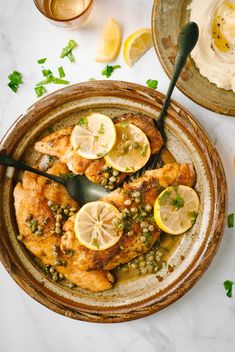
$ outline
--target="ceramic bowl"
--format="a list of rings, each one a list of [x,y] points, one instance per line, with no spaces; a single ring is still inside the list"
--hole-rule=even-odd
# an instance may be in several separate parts
[[[190,16],[190,11],[186,9],[191,2],[191,0],[155,0],[154,2],[152,14],[152,26],[154,46],[163,67],[168,76],[171,77],[173,69],[173,65],[177,52],[177,41],[180,30],[187,21],[188,23]],[[204,107],[215,112],[227,115],[235,115],[235,93],[231,90],[225,90],[217,87],[217,86],[201,75],[192,58],[190,56],[178,82],[177,87],[192,100]]]
[[[15,217],[13,197],[13,189],[20,176],[19,172],[11,168],[0,167],[0,258],[6,269],[18,285],[37,301],[56,312],[75,319],[93,322],[118,322],[130,320],[142,317],[158,311],[169,305],[186,293],[199,279],[208,267],[217,249],[222,236],[226,210],[227,189],[225,176],[219,156],[203,128],[183,107],[172,100],[166,120],[167,148],[178,162],[193,162],[197,176],[196,189],[200,197],[201,208],[196,222],[192,229],[186,235],[180,236],[174,251],[169,257],[166,264],[159,273],[136,278],[134,281],[118,283],[111,290],[100,293],[93,293],[79,288],[69,289],[53,282],[42,272],[26,249],[16,238],[18,231]],[[55,130],[75,123],[81,114],[93,111],[105,113],[111,116],[115,116],[128,112],[139,112],[157,119],[164,98],[162,94],[151,89],[130,83],[113,81],[98,81],[69,86],[45,97],[30,107],[24,115],[20,116],[4,137],[0,144],[2,152],[32,165],[40,156],[33,148],[35,142],[51,125]]]

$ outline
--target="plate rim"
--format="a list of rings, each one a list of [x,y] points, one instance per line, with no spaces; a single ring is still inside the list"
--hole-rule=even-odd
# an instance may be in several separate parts
[[[176,288],[170,293],[170,297],[163,297],[158,301],[152,297],[146,299],[147,303],[143,300],[134,310],[130,304],[128,310],[126,307],[102,308],[95,311],[95,306],[90,309],[74,309],[66,307],[66,305],[60,304],[49,297],[42,290],[38,290],[22,273],[10,260],[8,253],[6,253],[2,239],[1,231],[2,225],[0,220],[0,259],[3,265],[14,280],[23,290],[40,303],[52,310],[58,313],[75,319],[99,323],[122,322],[137,319],[154,313],[168,306],[174,302],[187,292],[199,279],[207,269],[217,250],[224,231],[226,211],[227,209],[227,185],[226,178],[222,163],[218,153],[216,149],[213,145],[207,133],[199,122],[186,109],[172,99],[172,105],[183,111],[192,119],[193,123],[203,131],[204,136],[212,149],[215,153],[216,161],[219,167],[216,173],[216,177],[221,177],[224,183],[220,201],[224,205],[223,212],[223,218],[219,223],[217,218],[218,235],[214,238],[214,245],[210,247],[209,257],[205,263],[205,254],[202,258],[197,258],[190,271],[186,276],[186,280],[180,283],[181,292]],[[126,81],[105,81],[87,82],[76,84],[70,86],[56,91],[39,100],[30,107],[24,115],[20,115],[10,127],[0,142],[0,145],[10,138],[12,133],[18,128],[24,125],[29,114],[37,114],[41,106],[57,100],[65,95],[74,93],[80,90],[89,91],[89,88],[101,89],[105,87],[115,91],[123,89],[128,92],[130,91],[146,95],[150,105],[150,97],[156,100],[156,103],[164,100],[164,94],[137,84],[127,82]],[[0,180],[5,168],[0,165]],[[200,268],[198,268],[198,261],[200,261]],[[113,96],[120,97],[117,93]],[[207,254],[208,247],[205,252]],[[134,302],[133,306],[137,306]]]

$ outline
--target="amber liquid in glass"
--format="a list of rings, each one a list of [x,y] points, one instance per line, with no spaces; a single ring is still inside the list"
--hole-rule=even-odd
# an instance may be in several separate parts
[[[44,8],[48,15],[53,18],[55,19],[62,20],[68,20],[80,15],[87,7],[88,6],[90,1],[88,0],[44,0]]]

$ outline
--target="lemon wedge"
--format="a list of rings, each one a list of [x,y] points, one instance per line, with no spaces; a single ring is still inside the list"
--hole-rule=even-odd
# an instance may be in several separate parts
[[[81,156],[87,159],[98,159],[102,157],[108,153],[113,147],[116,141],[116,130],[114,125],[110,117],[102,114],[96,113],[90,114],[92,115],[82,117],[74,128],[71,135],[71,143],[73,147],[77,152]]]
[[[154,217],[156,222],[160,229],[169,234],[176,235],[182,234],[192,227],[195,222],[198,215],[199,207],[199,199],[197,193],[190,187],[183,185],[173,186],[167,188],[160,194],[155,202],[154,209]]]
[[[99,201],[86,203],[79,211],[76,216],[74,226],[75,233],[80,243],[89,249],[97,251],[106,249],[113,246],[120,238],[122,234],[123,230],[121,214],[116,207],[107,202]]]
[[[126,122],[124,122],[115,125],[116,129],[116,142],[114,146],[110,152],[105,156],[106,163],[110,166],[119,171],[128,173],[132,173],[142,168],[147,162],[150,156],[151,152],[150,145],[147,137],[143,131],[134,125]]]
[[[151,30],[146,28],[144,28],[136,31],[127,38],[124,43],[124,48],[123,53],[125,61],[127,65],[131,66],[148,50],[153,46]]]
[[[122,34],[121,29],[119,24],[115,19],[111,18],[106,22],[106,23],[102,31],[101,37],[97,51],[96,57],[96,61],[104,63],[113,61],[117,56],[120,50],[120,48],[122,40]]]

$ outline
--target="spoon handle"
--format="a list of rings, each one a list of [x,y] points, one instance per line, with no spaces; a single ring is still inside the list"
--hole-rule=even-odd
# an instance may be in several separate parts
[[[4,165],[5,166],[13,167],[17,169],[29,171],[38,175],[43,176],[52,180],[60,183],[64,185],[65,183],[65,182],[62,178],[49,174],[37,169],[31,167],[6,155],[2,154],[0,154],[0,164]]]

